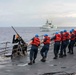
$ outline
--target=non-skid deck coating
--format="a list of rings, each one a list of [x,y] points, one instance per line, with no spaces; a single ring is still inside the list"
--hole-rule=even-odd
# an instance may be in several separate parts
[[[2,60],[0,57],[0,75],[74,75],[76,74],[72,74],[76,72],[76,49],[74,46],[74,54],[72,55],[67,53],[67,56],[63,58],[53,59],[54,55],[53,52],[53,48],[52,47],[54,46],[50,47],[48,54],[47,61],[43,63],[43,62],[40,61],[41,57],[40,52],[39,50],[38,56],[36,60],[36,63],[32,65],[28,65],[27,63],[29,62],[29,55],[28,55],[25,57],[19,58],[15,60],[12,61],[10,58],[3,58],[2,56]],[[66,74],[69,73],[71,74]],[[68,49],[67,50],[68,52]]]

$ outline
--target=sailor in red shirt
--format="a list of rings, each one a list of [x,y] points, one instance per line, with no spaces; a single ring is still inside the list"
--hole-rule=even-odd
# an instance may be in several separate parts
[[[57,59],[58,57],[59,50],[60,48],[61,36],[58,32],[56,32],[54,37],[51,38],[52,41],[53,39],[55,43],[54,44],[54,53],[55,57],[52,59]]]
[[[69,51],[68,53],[73,54],[74,53],[73,50],[75,42],[75,35],[71,29],[70,32],[70,42],[68,47]]]
[[[69,32],[68,34],[67,30],[64,30],[61,34],[61,43],[60,56],[58,57],[63,58],[61,57],[66,56],[66,48],[69,43]]]
[[[47,35],[49,34],[45,34],[44,37],[44,39],[40,42],[44,44],[44,45],[41,50],[40,53],[42,57],[41,61],[44,62],[46,61],[47,55],[49,49],[50,41],[51,41],[49,36]]]
[[[34,36],[28,44],[29,46],[31,43],[32,47],[31,45],[30,56],[30,63],[29,61],[28,65],[33,65],[31,64],[35,63],[35,59],[37,58],[38,48],[40,44],[40,41],[38,33],[37,35],[36,33],[35,38]]]

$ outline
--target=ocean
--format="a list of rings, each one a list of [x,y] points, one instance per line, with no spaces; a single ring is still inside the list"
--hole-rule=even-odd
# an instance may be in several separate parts
[[[14,27],[15,29],[18,33],[26,42],[30,41],[31,38],[35,36],[35,34],[39,34],[39,36],[44,35],[46,32],[51,38],[52,36],[51,35],[57,31],[44,32],[41,32],[40,27]],[[13,31],[12,27],[0,27],[0,43],[7,42],[12,42],[13,35],[16,34],[14,30]],[[64,30],[65,29],[69,31],[69,30],[73,28],[71,27],[58,27],[58,31],[59,29],[58,33],[60,30]],[[74,29],[76,28],[74,27],[73,27]]]

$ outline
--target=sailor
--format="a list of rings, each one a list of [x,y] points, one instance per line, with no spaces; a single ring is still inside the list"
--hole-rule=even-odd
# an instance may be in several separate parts
[[[16,40],[14,41],[18,42],[18,45],[20,45],[21,51],[24,56],[25,56],[27,51],[27,47],[26,47],[24,42],[23,44],[23,42],[19,36],[20,35],[16,34]]]
[[[54,37],[51,38],[52,41],[53,39],[55,43],[54,44],[54,53],[55,57],[52,59],[57,59],[60,47],[61,35],[57,32],[56,32]]]
[[[75,34],[75,47],[76,45],[76,29],[72,29],[74,34]]]
[[[60,48],[59,57],[62,58],[63,56],[63,47],[62,49],[63,45],[62,43],[63,37],[63,31],[64,33],[63,29],[61,32],[60,30],[61,39],[61,43]]]
[[[61,34],[61,43],[60,56],[58,57],[63,58],[61,57],[66,56],[66,48],[69,42],[69,32],[68,34],[67,30],[63,30],[65,31]]]
[[[12,43],[18,43],[19,42],[18,38],[19,40],[19,36],[17,35],[13,35],[13,38]]]
[[[31,45],[30,56],[30,63],[29,61],[28,65],[33,65],[31,64],[35,63],[35,59],[37,58],[38,48],[40,44],[40,41],[38,33],[37,35],[36,33],[35,38],[34,36],[28,44],[29,46],[31,43],[32,47]]]
[[[75,33],[74,35],[73,30],[70,30],[70,42],[68,47],[69,51],[68,53],[73,54],[73,49],[75,42]]]
[[[66,49],[69,43],[69,38],[71,37],[69,36],[69,32],[67,32],[67,30],[64,30],[64,35],[63,35],[63,38],[66,38],[63,40],[63,45],[64,45],[63,47],[64,49],[63,49],[63,56],[66,56]],[[64,45],[65,44],[65,45]]]
[[[51,41],[49,36],[47,35],[49,34],[44,34],[44,37],[42,41],[41,40],[41,44],[45,44],[44,45],[41,50],[40,53],[42,57],[41,61],[44,62],[46,61],[47,55],[49,49],[50,41]]]
[[[20,53],[18,49],[18,44],[19,40],[18,39],[18,35],[16,38],[16,35],[13,35],[13,38],[12,43],[16,45],[13,46],[12,52],[11,59],[16,58],[17,55],[20,55]]]
[[[13,34],[13,39],[12,43],[16,43],[15,44],[13,47],[11,59],[12,57],[21,56],[25,56],[27,51],[27,46],[25,46],[25,45],[22,41],[18,34],[14,35]]]
[[[64,30],[66,38],[66,43],[67,43],[66,47],[67,47],[69,43],[70,33],[66,30]]]

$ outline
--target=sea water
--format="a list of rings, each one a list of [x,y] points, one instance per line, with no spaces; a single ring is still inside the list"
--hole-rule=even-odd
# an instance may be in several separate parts
[[[54,31],[46,32],[42,32],[40,31],[40,27],[14,27],[18,34],[27,42],[33,37],[36,35],[34,34],[38,34],[39,36],[43,35],[47,33],[51,38],[52,36],[51,35],[56,32],[56,31],[52,30]],[[14,30],[13,31],[12,27],[0,27],[0,43],[7,42],[12,42],[13,35],[16,34]],[[64,30],[65,29],[69,31],[69,30],[73,28],[71,27],[58,27],[57,31],[58,29],[59,30],[58,33],[60,30]],[[73,27],[74,29],[76,28],[74,27]]]

